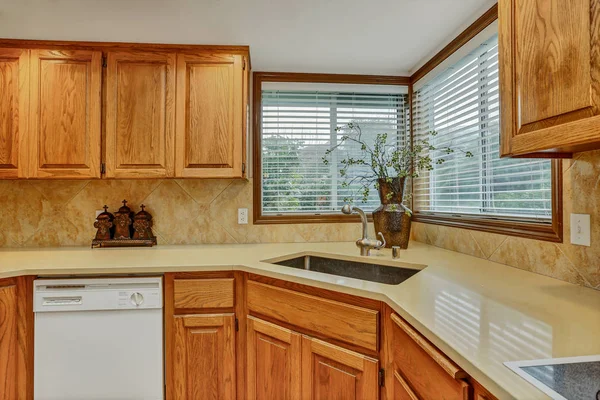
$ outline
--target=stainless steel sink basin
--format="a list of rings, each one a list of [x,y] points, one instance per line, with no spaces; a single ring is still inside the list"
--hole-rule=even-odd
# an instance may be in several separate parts
[[[404,281],[419,272],[419,269],[414,269],[352,261],[309,255],[304,255],[282,260],[266,261],[271,263],[292,268],[302,269],[334,275],[341,276],[387,284],[396,285]]]

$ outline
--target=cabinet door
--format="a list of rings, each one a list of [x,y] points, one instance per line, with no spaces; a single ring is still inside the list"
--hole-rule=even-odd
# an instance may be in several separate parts
[[[0,286],[0,384],[0,393],[4,394],[3,398],[10,399],[17,399],[17,350],[18,346],[17,341],[17,316],[16,301],[17,291],[16,286],[12,284],[4,286]]]
[[[248,358],[247,362],[248,390],[248,400],[269,400],[273,399],[286,400],[301,400],[301,335],[283,327],[248,316],[247,333]]]
[[[363,400],[379,398],[378,372],[378,361],[364,355],[338,347],[314,338],[303,336],[302,341],[302,398],[314,400]]]
[[[587,150],[600,147],[600,28],[600,0],[551,0],[541,1],[519,0],[499,0],[499,53],[501,100],[501,155],[526,155],[541,151],[559,153]]]
[[[393,390],[394,395],[393,399],[396,400],[419,400],[419,399],[403,377],[397,371],[393,371],[394,375],[393,377],[394,381]]]
[[[430,343],[405,321],[393,313],[390,318],[392,323],[392,338],[393,342],[391,356],[393,361],[392,368],[396,382],[394,382],[394,397],[401,399],[411,399],[411,396],[421,399],[458,400],[466,400],[470,398],[469,394],[471,390],[470,385],[464,380],[468,378],[466,373],[452,362],[449,358]]]
[[[100,51],[31,50],[30,111],[30,158],[29,175],[35,178],[100,178],[101,130],[101,90],[102,56]]]
[[[26,146],[29,100],[29,79],[28,75],[29,69],[29,51],[20,49],[0,49],[0,178],[17,178],[26,177]]]
[[[177,58],[176,143],[176,176],[204,178],[209,177],[241,177],[243,157],[243,120],[246,101],[244,97],[244,63],[242,55],[188,54],[179,54]]]
[[[24,277],[26,276],[0,280],[0,395],[1,399],[33,400],[33,282],[33,277]]]
[[[173,390],[175,400],[193,400],[197,399],[214,400],[221,399],[226,400],[235,399],[236,395],[235,366],[235,318],[233,314],[212,314],[208,315],[188,315],[175,317],[174,331]]]
[[[175,113],[174,104],[175,82],[175,54],[155,52],[109,52],[107,56],[106,89],[106,176],[113,178],[174,177],[174,143]]]

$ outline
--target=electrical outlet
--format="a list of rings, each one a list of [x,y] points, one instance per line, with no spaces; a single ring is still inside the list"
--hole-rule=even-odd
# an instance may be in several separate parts
[[[238,211],[238,224],[248,224],[248,208],[239,208]]]
[[[591,246],[591,231],[590,214],[571,214],[571,243],[577,245],[587,246]]]

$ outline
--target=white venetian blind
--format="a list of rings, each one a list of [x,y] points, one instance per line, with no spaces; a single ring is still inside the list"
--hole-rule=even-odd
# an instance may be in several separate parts
[[[367,210],[374,210],[379,204],[377,193],[373,188],[366,204],[361,203],[359,193],[360,187],[358,178],[348,189],[341,186],[344,181],[339,172],[342,167],[341,159],[359,155],[360,148],[348,144],[332,153],[329,165],[322,163],[325,152],[337,144],[346,131],[336,131],[336,127],[342,127],[351,122],[359,124],[367,141],[373,141],[377,133],[387,133],[393,140],[404,141],[407,136],[406,120],[408,104],[406,88],[392,87],[386,92],[385,87],[371,90],[371,86],[359,87],[352,85],[352,91],[334,90],[326,85],[320,90],[313,84],[309,87],[274,89],[263,86],[261,127],[262,161],[261,165],[262,211],[263,215],[294,214],[314,214],[339,213],[346,199],[350,197]],[[349,174],[360,175],[361,171],[354,169]]]
[[[446,70],[415,91],[413,99],[413,119],[415,139],[425,138],[432,130],[438,134],[430,139],[437,150],[429,152],[434,162],[442,158],[446,161],[440,165],[435,164],[432,171],[422,173],[414,183],[414,207],[416,211],[461,214],[470,214],[551,220],[551,164],[549,160],[537,159],[499,159],[499,93],[498,70],[498,37],[494,35],[455,65]],[[451,147],[455,152],[448,155],[444,149]],[[470,159],[464,155],[468,152],[474,154]]]

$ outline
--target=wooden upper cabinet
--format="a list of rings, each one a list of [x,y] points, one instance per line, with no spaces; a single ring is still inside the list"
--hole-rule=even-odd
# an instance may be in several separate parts
[[[248,317],[247,328],[247,345],[248,353],[247,364],[248,386],[247,400],[269,400],[273,399],[286,400],[301,400],[301,372],[302,368],[301,351],[301,335],[286,328],[252,317]]]
[[[499,0],[499,44],[501,119],[501,152],[503,156],[514,155],[530,155],[541,152],[549,153],[548,157],[563,156],[567,153],[600,148],[600,0],[551,0],[541,1],[519,0]]]
[[[193,399],[222,400],[232,400],[236,398],[236,384],[235,373],[236,369],[235,346],[235,318],[233,314],[209,314],[205,315],[187,315],[174,317],[174,332],[173,365],[173,387],[171,400],[189,400]]]
[[[244,70],[245,59],[242,55],[200,53],[196,54],[177,54],[176,141],[176,176],[193,178],[216,177],[229,178],[243,176],[243,169],[244,117],[247,100],[244,96],[247,75]]]
[[[114,178],[174,177],[175,93],[175,63],[176,57],[173,53],[127,51],[129,52],[109,52],[107,56],[105,117],[106,123],[106,177]]]
[[[366,356],[325,342],[311,337],[303,336],[302,341],[302,398],[308,400],[330,399],[335,400],[375,400],[379,398],[379,388],[378,379],[379,365],[378,361]]]
[[[31,50],[30,97],[30,135],[29,176],[35,178],[100,178],[101,136],[101,95],[102,53],[99,51]]]
[[[20,178],[26,176],[26,164],[27,150],[26,145],[29,102],[29,50],[15,49],[0,49],[0,178]]]

